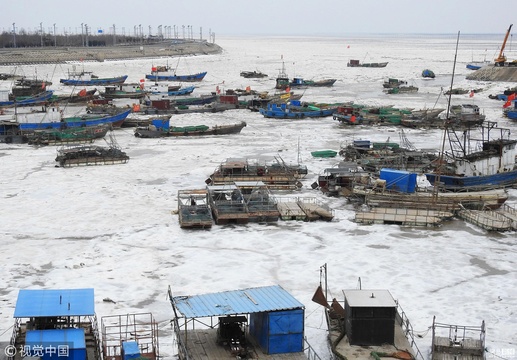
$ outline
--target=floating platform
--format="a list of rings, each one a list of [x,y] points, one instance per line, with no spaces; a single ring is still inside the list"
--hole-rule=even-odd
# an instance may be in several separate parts
[[[191,190],[178,190],[178,211],[180,227],[183,228],[207,229],[212,227],[213,221],[212,212],[208,202],[208,191],[205,189],[195,189]]]
[[[334,216],[333,211],[327,206],[318,202],[316,198],[279,198],[277,204],[281,220],[294,220],[311,221],[322,220],[331,221]]]
[[[406,226],[440,226],[444,219],[449,219],[454,216],[453,212],[422,209],[394,208],[377,207],[371,209],[367,212],[357,212],[355,216],[355,220],[357,223],[368,224],[394,224]]]

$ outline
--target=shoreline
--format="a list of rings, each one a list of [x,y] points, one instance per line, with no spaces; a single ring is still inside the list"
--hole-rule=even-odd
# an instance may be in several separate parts
[[[169,57],[188,55],[198,55],[217,54],[222,52],[222,48],[216,44],[203,41],[194,41],[173,43],[170,41],[153,44],[127,45],[118,46],[92,47],[24,48],[4,49],[0,49],[0,66],[60,63],[87,61],[91,61],[102,62],[106,60],[117,60],[146,58]]]

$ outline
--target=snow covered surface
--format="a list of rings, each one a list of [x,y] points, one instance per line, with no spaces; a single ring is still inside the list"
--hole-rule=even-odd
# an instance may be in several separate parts
[[[336,164],[339,158],[312,158],[310,151],[338,148],[354,139],[399,142],[399,127],[341,127],[331,118],[289,121],[268,119],[247,110],[233,110],[220,113],[173,115],[171,126],[248,122],[240,135],[152,139],[135,138],[131,127],[114,131],[118,142],[131,158],[126,165],[69,168],[55,168],[56,147],[0,144],[1,279],[0,342],[10,339],[15,304],[19,289],[94,287],[97,317],[150,310],[161,324],[160,353],[169,360],[176,353],[169,322],[173,314],[165,293],[170,285],[173,295],[187,295],[279,284],[306,305],[306,335],[323,359],[328,356],[323,308],[310,300],[319,282],[319,266],[328,263],[331,296],[342,300],[342,289],[355,289],[360,276],[363,289],[387,289],[399,301],[413,325],[420,349],[429,352],[433,315],[438,322],[477,326],[486,321],[488,357],[517,357],[517,310],[516,233],[490,233],[456,219],[438,228],[406,228],[394,225],[360,225],[353,222],[354,209],[344,198],[328,198],[310,187],[322,170]],[[217,43],[225,49],[221,55],[190,56],[180,59],[156,59],[74,64],[101,77],[129,74],[128,82],[137,82],[156,65],[178,63],[178,73],[209,71],[194,93],[198,95],[250,86],[253,90],[274,92],[274,80],[284,61],[289,77],[299,76],[309,79],[338,78],[333,87],[306,89],[302,100],[329,102],[353,101],[363,104],[415,108],[446,107],[447,98],[440,94],[450,86],[457,36],[402,36],[391,37],[331,38],[220,38]],[[288,163],[300,161],[310,169],[301,190],[281,196],[317,197],[336,211],[333,222],[283,222],[267,225],[258,224],[218,226],[202,231],[181,230],[176,216],[178,189],[204,188],[206,179],[225,158],[258,156],[280,156]],[[502,103],[487,97],[515,84],[466,81],[466,64],[489,48],[496,52],[502,38],[466,36],[460,39],[454,87],[485,89],[473,97],[453,94],[452,103],[477,103],[490,121],[497,121],[501,127],[517,127],[502,115]],[[56,93],[68,94],[73,89],[59,84],[73,64],[0,68],[0,72],[12,72],[51,80]],[[404,129],[407,138],[419,149],[439,149],[442,135],[439,130]],[[383,93],[382,83],[391,77],[402,79],[419,88],[418,93],[391,95]],[[390,62],[386,68],[346,68],[349,59],[371,62]],[[264,71],[270,78],[248,80],[239,76],[240,71]],[[427,68],[435,71],[436,79],[422,79],[421,72]],[[517,205],[517,190],[510,190],[509,204]],[[85,109],[67,109],[66,113],[76,113]],[[115,303],[102,301],[110,297]]]

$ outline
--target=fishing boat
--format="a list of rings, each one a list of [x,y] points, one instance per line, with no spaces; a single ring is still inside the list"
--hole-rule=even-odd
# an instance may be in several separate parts
[[[275,104],[277,103],[268,103],[266,108],[260,108],[259,111],[264,117],[269,118],[290,119],[313,118],[318,118],[331,116],[337,111],[337,106],[325,107],[320,107],[302,102],[298,101],[291,101],[288,103]]]
[[[205,182],[209,185],[218,185],[233,184],[237,181],[260,181],[265,183],[269,189],[276,190],[295,190],[302,186],[300,179],[302,179],[307,175],[308,171],[306,166],[299,164],[291,165],[285,163],[280,157],[274,157],[274,159],[260,158],[262,159],[234,158],[229,158],[220,164]]]
[[[379,68],[383,68],[387,66],[388,62],[378,62],[362,63],[358,60],[350,60],[347,64],[348,67],[360,67]]]
[[[323,306],[328,332],[328,341],[333,355],[340,359],[378,359],[382,358],[411,359],[423,360],[424,358],[414,339],[412,327],[405,313],[402,309],[399,302],[395,300],[389,290],[381,289],[363,289],[361,281],[359,281],[359,288],[342,290],[342,297],[329,300],[329,293],[339,293],[328,289],[327,278],[327,264],[320,267],[320,283],[312,299],[316,303]]]
[[[268,75],[259,71],[241,71],[239,75],[245,78],[263,78],[268,77]]]
[[[331,158],[336,157],[337,153],[337,151],[331,150],[320,150],[316,151],[312,151],[311,154],[313,157],[318,158]]]
[[[86,103],[93,100],[98,97],[96,94],[98,89],[94,88],[89,90],[83,89],[74,94],[68,95],[59,95],[51,97],[52,103],[66,103],[64,104],[71,103],[75,104],[82,103]]]
[[[63,129],[36,130],[27,134],[28,144],[31,145],[56,145],[70,143],[76,144],[79,143],[92,143],[97,139],[103,138],[107,133],[111,127],[108,125],[97,125],[99,126],[82,127],[78,127]]]
[[[176,126],[169,126],[169,119],[164,120],[152,120],[150,125],[145,127],[137,127],[135,130],[135,136],[142,138],[176,137],[185,136],[198,136],[221,135],[238,134],[246,126],[246,122],[242,122],[233,124],[217,125],[211,127],[204,125]]]
[[[0,107],[11,107],[15,106],[19,107],[26,106],[32,106],[44,104],[50,102],[51,99],[55,91],[50,90],[46,90],[36,94],[27,96],[15,97],[16,98],[10,97],[8,91],[0,91]]]
[[[517,151],[517,140],[510,138],[511,129],[499,128],[495,122],[489,122],[485,125],[475,128],[469,128],[459,131],[449,127],[445,129],[450,151],[444,153],[444,158],[441,163],[437,163],[434,171],[425,174],[430,183],[450,191],[464,191],[468,189],[487,189],[500,188],[512,186],[517,183],[517,165],[516,161]]]
[[[106,99],[112,100],[113,99],[140,99],[145,97],[148,92],[144,88],[142,84],[132,83],[134,84],[117,84],[105,86],[104,92],[101,92],[101,96]]]
[[[48,86],[52,85],[51,81],[44,80],[36,78],[21,77],[21,78],[16,79],[11,89],[11,99],[36,95],[46,91]]]
[[[17,360],[26,357],[36,357],[50,359],[60,356],[78,359],[101,360],[99,329],[95,312],[94,289],[90,288],[82,289],[23,289],[19,290],[14,313],[15,322],[13,328],[10,344],[15,351],[6,354],[8,360]]]
[[[389,78],[388,80],[383,83],[383,87],[386,88],[390,88],[399,87],[403,85],[407,85],[407,81],[394,78]]]
[[[403,86],[394,87],[387,89],[386,92],[388,94],[395,94],[410,93],[414,93],[418,92],[419,88],[415,86],[409,85],[401,85]]]
[[[179,89],[170,88],[166,91],[162,91],[158,89],[152,89],[150,93],[150,94],[155,95],[160,95],[161,97],[162,98],[178,96],[191,94],[195,89],[195,86],[188,86],[190,87],[178,88]]]
[[[48,113],[48,110],[41,114],[39,121],[35,121],[34,117],[29,115],[23,118],[21,114],[17,115],[18,126],[20,131],[25,132],[47,129],[59,129],[85,127],[103,125],[111,125],[112,128],[120,127],[124,121],[131,112],[131,109],[123,109],[122,111],[113,115],[109,114],[85,114],[77,116],[64,117],[59,110]]]
[[[212,211],[208,202],[208,193],[207,189],[193,189],[189,190],[178,190],[178,209],[179,223],[181,228],[196,229],[208,229],[212,227],[213,221]]]
[[[151,74],[146,74],[145,77],[146,79],[154,81],[168,81],[191,82],[199,82],[203,80],[207,73],[206,71],[192,74],[181,75],[177,75],[175,70],[172,69],[168,66],[159,66],[157,67],[152,67]],[[170,70],[174,70],[172,74],[168,74],[167,72],[172,71]]]
[[[110,141],[107,146],[90,145],[80,146],[64,146],[58,150],[58,154],[55,160],[57,163],[56,167],[71,167],[84,166],[105,165],[124,164],[129,161],[129,156],[121,150],[120,146],[116,143],[115,139],[110,133]]]
[[[301,88],[310,87],[329,87],[333,86],[337,79],[333,79],[311,80],[307,80],[300,77],[296,77],[292,79],[288,85],[288,87],[292,88],[303,87]]]
[[[236,358],[243,359],[257,359],[272,360],[276,359],[295,360],[316,360],[320,358],[305,338],[305,306],[279,285],[274,285],[196,295],[174,294],[169,287],[168,296],[175,315],[172,321],[177,347],[178,360],[211,360]]]
[[[64,85],[75,86],[99,86],[117,84],[121,84],[125,82],[129,75],[115,76],[117,77],[100,78],[96,76],[91,72],[87,72],[83,71],[77,72],[73,71],[68,73],[68,77],[65,79],[60,79],[60,83]]]

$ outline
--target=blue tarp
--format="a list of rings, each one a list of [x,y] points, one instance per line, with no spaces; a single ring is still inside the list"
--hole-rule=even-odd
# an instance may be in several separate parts
[[[73,328],[73,329],[36,330],[31,331],[27,331],[24,346],[24,351],[26,358],[34,357],[43,360],[87,360],[85,337],[84,329]]]
[[[70,316],[83,316],[94,315],[94,288],[88,289],[63,289],[41,290],[20,290],[18,297],[14,314],[14,318],[45,317]]]
[[[123,360],[135,359],[140,357],[140,350],[137,342],[135,341],[123,341],[122,346]]]

